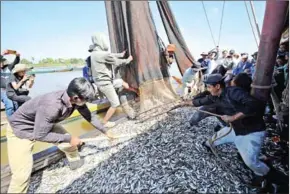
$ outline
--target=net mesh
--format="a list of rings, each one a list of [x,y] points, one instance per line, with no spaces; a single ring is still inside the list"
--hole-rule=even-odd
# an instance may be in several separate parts
[[[152,18],[148,2],[146,1],[105,1],[107,17],[109,29],[109,34],[111,42],[111,50],[114,52],[121,52],[126,49],[128,54],[127,56],[132,55],[134,60],[130,65],[119,70],[118,72],[123,72],[121,76],[129,85],[136,88],[138,87],[140,91],[140,112],[143,112],[152,109],[157,106],[164,105],[178,99],[178,97],[173,87],[170,82],[168,75],[164,73],[164,67],[167,67],[162,58],[161,49],[158,42],[156,29]]]

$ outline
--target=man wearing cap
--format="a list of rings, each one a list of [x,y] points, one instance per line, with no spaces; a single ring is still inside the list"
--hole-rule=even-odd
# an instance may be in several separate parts
[[[217,65],[216,60],[217,53],[216,51],[212,51],[210,52],[208,58],[209,56],[208,70],[207,68],[206,74],[210,74],[216,69]]]
[[[225,88],[223,78],[220,74],[212,74],[207,76],[207,80],[204,80],[210,94],[202,98],[197,99],[193,99],[192,104],[196,107],[214,104],[218,106],[217,108],[220,112],[222,120],[228,123],[231,123],[232,128],[230,127],[224,127],[203,144],[207,147],[216,146],[227,143],[234,143],[243,159],[245,163],[256,175],[252,182],[253,186],[259,186],[264,181],[270,170],[269,167],[258,158],[265,138],[265,125],[263,120],[264,104],[251,96],[247,91],[239,87],[233,86]]]
[[[195,65],[193,65],[185,71],[182,78],[183,95],[186,99],[186,95],[187,96],[192,85],[192,83],[194,79],[195,74],[197,73],[198,69],[195,68]]]
[[[236,68],[233,69],[233,73],[234,75],[238,75],[239,73],[244,72],[250,75],[251,77],[252,73],[252,69],[253,65],[252,63],[248,61],[248,55],[249,54],[245,53],[240,54],[242,55],[242,59],[241,60],[238,64]]]
[[[34,84],[34,75],[27,76],[26,71],[27,71],[33,68],[34,67],[27,67],[26,64],[16,64],[12,71],[12,75],[10,77],[6,87],[7,93],[8,98],[12,100],[15,104],[13,105],[17,106],[14,108],[16,109],[22,105],[22,104],[31,99],[32,98],[28,96],[30,90]]]
[[[208,54],[205,52],[204,52],[201,54],[202,58],[198,59],[198,61],[201,65],[202,68],[206,68],[205,67],[207,68],[209,63],[209,59],[207,59]]]
[[[4,103],[5,107],[6,116],[9,117],[14,113],[14,106],[12,101],[7,97],[6,90],[6,86],[9,79],[9,77],[11,73],[11,71],[18,62],[19,64],[20,58],[20,54],[16,52],[16,56],[13,62],[14,63],[9,63],[7,59],[4,58],[4,55],[9,54],[7,50],[1,54],[1,101]]]
[[[222,52],[222,56],[216,60],[217,65],[224,65],[224,63],[228,55],[228,51],[227,50],[223,50]]]

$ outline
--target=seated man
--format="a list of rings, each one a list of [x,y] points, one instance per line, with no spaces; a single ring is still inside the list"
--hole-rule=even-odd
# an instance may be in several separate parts
[[[76,136],[69,135],[63,127],[58,123],[68,118],[77,109],[83,117],[103,133],[108,134],[98,119],[90,112],[85,103],[93,99],[94,99],[94,90],[90,83],[84,78],[76,78],[70,82],[67,90],[48,93],[34,98],[22,105],[9,119],[9,124],[7,128],[7,140],[9,164],[12,172],[12,177],[8,191],[8,193],[26,193],[29,185],[29,181],[33,167],[33,155],[32,151],[35,141],[45,142],[58,144],[59,149],[64,152],[68,160],[71,169],[73,170],[82,166],[84,162],[80,157],[78,151],[77,146],[82,144],[82,141]],[[65,144],[62,143],[70,143],[70,148]]]
[[[226,143],[234,143],[236,146],[245,163],[254,173],[256,175],[252,183],[253,186],[260,186],[264,181],[270,170],[270,169],[266,164],[259,160],[259,155],[266,135],[265,128],[266,128],[263,120],[264,104],[254,98],[246,91],[241,88],[234,86],[224,88],[222,76],[218,74],[211,74],[205,81],[211,94],[203,98],[191,101],[195,107],[196,106],[209,105],[217,103],[221,105],[219,109],[221,115],[224,115],[220,118],[226,122],[231,124],[233,128],[229,127],[225,127],[218,132],[203,144],[208,147],[213,146],[217,146]]]

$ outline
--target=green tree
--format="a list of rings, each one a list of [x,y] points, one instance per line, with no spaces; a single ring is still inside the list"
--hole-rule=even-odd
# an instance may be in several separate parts
[[[20,63],[25,64],[32,64],[32,62],[27,59],[23,58],[24,59],[21,59]]]

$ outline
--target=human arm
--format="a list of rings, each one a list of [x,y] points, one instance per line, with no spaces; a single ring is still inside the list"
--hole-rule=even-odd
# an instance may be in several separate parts
[[[105,62],[111,65],[119,67],[119,66],[123,66],[128,64],[134,59],[132,58],[134,57],[130,56],[126,59],[120,59],[111,54],[110,54],[105,58]]]
[[[46,142],[51,143],[55,143],[70,142],[72,137],[68,134],[63,134],[59,133],[51,132],[56,120],[59,115],[59,110],[57,107],[49,106],[44,106],[44,105],[38,107],[35,118],[34,131],[34,140]]]
[[[14,60],[11,64],[8,64],[8,69],[11,71],[15,66],[17,64],[20,62],[20,54],[18,53],[16,53],[16,56]]]
[[[207,96],[199,98],[196,98],[192,99],[192,104],[196,107],[200,107],[200,106],[213,104],[216,100],[217,97],[215,97],[211,95],[207,95]]]
[[[17,84],[16,82],[13,75],[10,79],[11,86],[12,86],[14,90],[19,90],[17,89],[21,88],[21,86],[25,84],[29,79],[25,74],[24,76]]]
[[[93,113],[91,113],[87,106],[88,105],[84,105],[82,106],[78,106],[77,109],[78,111],[83,117],[85,119],[89,122],[97,129],[103,133],[106,134],[106,132],[105,128]]]
[[[119,58],[123,58],[125,56],[126,50],[121,53],[111,53],[112,56]]]
[[[32,88],[32,87],[34,84],[35,75],[31,75],[29,78],[28,83],[28,88]]]

